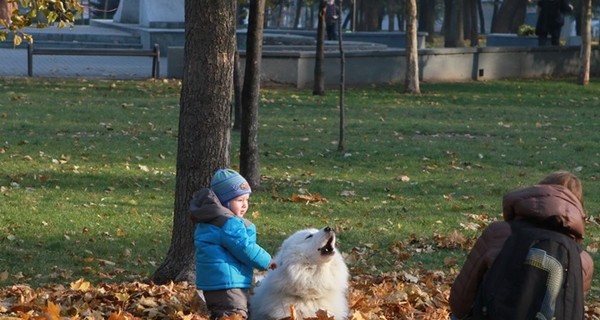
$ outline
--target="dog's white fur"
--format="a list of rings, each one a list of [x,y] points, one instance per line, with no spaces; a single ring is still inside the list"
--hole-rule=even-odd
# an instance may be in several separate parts
[[[329,226],[320,230],[314,229],[307,229],[298,231],[285,240],[275,258],[277,268],[268,272],[256,289],[250,301],[250,318],[256,320],[272,320],[290,317],[290,305],[296,311],[295,319],[302,319],[306,317],[315,317],[317,310],[325,310],[337,320],[342,320],[348,317],[348,309],[347,294],[349,273],[342,256],[335,246],[335,233]]]

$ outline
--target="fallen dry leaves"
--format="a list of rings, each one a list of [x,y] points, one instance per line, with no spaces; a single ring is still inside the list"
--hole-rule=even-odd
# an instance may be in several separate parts
[[[80,278],[66,287],[61,285],[39,288],[32,288],[26,285],[16,285],[0,289],[0,320],[28,319],[32,320],[93,319],[125,320],[134,319],[162,319],[207,320],[207,313],[193,286],[186,283],[171,283],[167,285],[156,285],[137,282],[129,283],[94,285]],[[351,309],[351,319],[357,320],[376,319],[388,319],[407,320],[412,319],[435,320],[447,320],[449,316],[448,297],[452,278],[441,271],[413,270],[409,271],[385,274],[377,276],[359,275],[353,276],[350,283],[349,302]],[[600,319],[600,302],[594,301],[586,304],[586,319]],[[322,312],[309,320],[333,320]],[[233,317],[226,320],[238,320]]]
[[[96,286],[82,279],[71,283],[69,289],[61,285],[49,287],[35,288],[25,285],[16,285],[0,289],[0,315],[5,315],[18,319],[106,319],[115,320],[138,319],[183,319],[187,320],[206,319],[202,303],[193,287],[185,283],[164,285],[156,285],[137,282],[117,284],[100,284]],[[0,316],[0,320],[8,318]]]

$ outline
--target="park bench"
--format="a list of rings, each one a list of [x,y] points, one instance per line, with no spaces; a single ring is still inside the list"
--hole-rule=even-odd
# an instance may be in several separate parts
[[[28,66],[28,76],[32,78],[33,72],[33,55],[61,55],[84,56],[125,56],[152,57],[152,78],[158,78],[160,74],[160,49],[158,44],[155,44],[153,50],[135,49],[116,49],[94,48],[45,48],[35,47],[33,43],[29,43],[28,46],[27,60]]]

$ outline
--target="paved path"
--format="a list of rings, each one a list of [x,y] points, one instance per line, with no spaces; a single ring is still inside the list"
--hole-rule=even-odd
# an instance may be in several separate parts
[[[152,57],[146,57],[79,56],[53,56],[33,55],[33,77],[80,78],[115,79],[140,79],[151,78],[152,74]],[[23,45],[24,48],[0,48],[0,77],[27,77],[27,51]],[[166,77],[167,71],[167,61],[166,57],[161,57],[160,64],[160,77]]]

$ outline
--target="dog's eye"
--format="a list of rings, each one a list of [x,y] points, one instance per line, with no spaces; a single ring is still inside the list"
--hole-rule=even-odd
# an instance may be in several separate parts
[[[312,233],[311,235],[310,233],[305,239],[305,240],[313,237]]]

